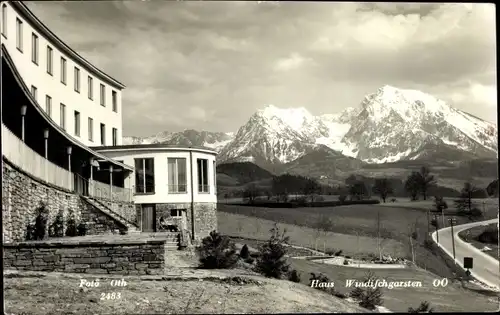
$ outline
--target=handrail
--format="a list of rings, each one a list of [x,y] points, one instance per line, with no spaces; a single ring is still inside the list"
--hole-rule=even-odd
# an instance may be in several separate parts
[[[9,161],[24,171],[33,176],[54,185],[68,190],[73,191],[74,187],[74,179],[72,173],[65,169],[49,161],[28,146],[2,123],[2,155],[6,157]]]
[[[130,202],[132,201],[132,190],[128,188],[125,188],[100,182],[101,181],[87,179],[76,173],[75,187],[75,191],[85,196],[102,199],[106,199],[111,201]]]

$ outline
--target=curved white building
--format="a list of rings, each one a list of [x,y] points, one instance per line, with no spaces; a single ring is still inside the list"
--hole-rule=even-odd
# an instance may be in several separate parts
[[[217,228],[216,207],[215,152],[205,148],[187,148],[158,145],[122,146],[122,91],[125,86],[94,66],[60,40],[21,2],[1,2],[2,98],[2,213],[4,221],[4,237],[10,240],[22,240],[26,222],[33,220],[38,202],[47,202],[52,216],[62,209],[77,209],[82,216],[98,225],[94,230],[107,229],[103,221],[117,221],[120,229],[149,231],[176,230],[183,241],[187,240],[185,233],[198,240]],[[106,215],[89,210],[89,204]]]
[[[115,147],[93,147],[93,149],[113,159],[134,167],[134,176],[126,187],[132,189],[137,212],[137,217],[140,218],[142,231],[147,232],[155,232],[173,230],[185,230],[189,231],[193,239],[200,239],[206,236],[217,227],[216,207],[217,203],[216,186],[216,151],[201,147],[183,147],[160,144],[148,144],[144,145],[130,145]]]
[[[121,93],[125,86],[97,68],[74,51],[49,30],[22,2],[3,2],[1,6],[2,14],[1,32],[2,36],[2,43],[6,48],[20,75],[32,93],[34,98],[49,117],[70,135],[87,146],[120,145],[122,137],[122,114]]]
[[[122,119],[121,95],[124,85],[98,69],[70,48],[55,35],[21,2],[12,1],[0,3],[0,29],[2,65],[2,187],[2,212],[4,220],[4,237],[9,240],[21,240],[24,236],[26,222],[32,221],[40,202],[46,203],[52,217],[60,211],[76,210],[78,216],[87,217],[93,233],[102,233],[107,227],[98,222],[108,221],[108,227],[117,226],[121,229],[133,228],[136,223],[132,192],[123,186],[133,175],[133,167],[113,160],[89,148],[89,145],[121,145]],[[88,204],[99,200],[92,211]]]

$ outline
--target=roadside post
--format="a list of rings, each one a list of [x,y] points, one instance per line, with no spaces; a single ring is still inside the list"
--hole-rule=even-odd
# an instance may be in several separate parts
[[[447,219],[450,221],[451,231],[452,244],[453,250],[453,256],[455,265],[457,264],[456,260],[455,243],[454,236],[454,232],[453,227],[456,222],[455,218],[449,218],[451,219]]]

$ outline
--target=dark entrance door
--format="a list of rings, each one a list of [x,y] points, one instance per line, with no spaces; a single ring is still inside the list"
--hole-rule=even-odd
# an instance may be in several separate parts
[[[142,207],[142,232],[155,232],[155,205],[153,204],[143,204]]]

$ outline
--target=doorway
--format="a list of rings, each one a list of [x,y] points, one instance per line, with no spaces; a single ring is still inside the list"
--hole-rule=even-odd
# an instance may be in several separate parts
[[[153,204],[143,204],[142,207],[142,232],[155,232],[155,222],[156,212],[155,205]]]

